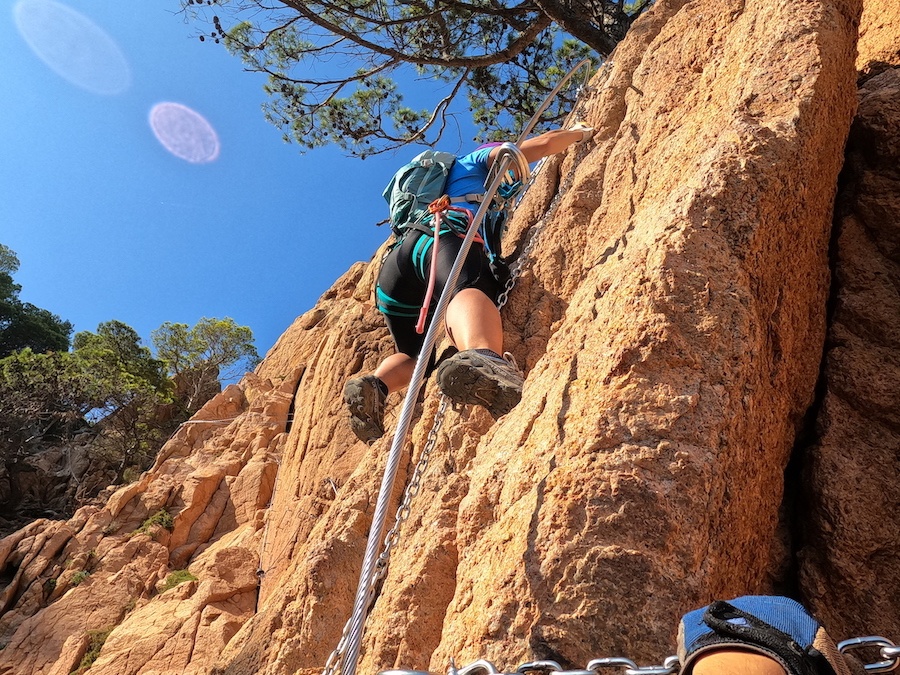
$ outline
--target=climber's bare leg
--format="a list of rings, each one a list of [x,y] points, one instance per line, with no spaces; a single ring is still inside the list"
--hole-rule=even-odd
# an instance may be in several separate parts
[[[416,359],[402,353],[396,353],[383,360],[373,374],[383,381],[391,393],[404,388],[409,384],[416,364]]]
[[[503,330],[499,310],[487,295],[478,289],[466,288],[455,295],[448,307],[446,317],[447,332],[455,345],[460,351],[472,349],[489,349],[498,354],[503,353]]]

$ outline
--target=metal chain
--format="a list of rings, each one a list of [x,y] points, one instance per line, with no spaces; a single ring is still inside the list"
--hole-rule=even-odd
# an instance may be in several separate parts
[[[378,559],[372,585],[374,587],[383,579],[386,574],[392,548],[396,545],[400,537],[400,529],[402,525],[409,517],[411,510],[411,502],[420,491],[422,477],[427,467],[432,452],[436,446],[438,435],[442,425],[449,402],[447,396],[442,394],[432,427],[427,437],[418,462],[415,467],[400,504],[396,513],[395,523],[385,536],[384,547]]]
[[[391,549],[395,547],[399,539],[400,527],[409,517],[413,498],[418,494],[422,475],[426,468],[444,418],[448,402],[447,397],[442,395],[434,423],[427,439],[418,463],[406,488],[403,499],[397,511],[395,523],[385,537],[384,547],[376,563],[376,569],[367,592],[369,597],[367,604],[371,603],[376,588],[386,575]],[[502,308],[507,302],[509,295],[522,271],[524,264],[528,261],[546,221],[553,215],[558,207],[559,196],[571,183],[574,177],[574,165],[547,211],[536,226],[532,230],[525,247],[510,269],[510,276],[498,298],[498,308]],[[337,667],[343,655],[351,622],[347,621],[337,646],[326,662],[323,675],[335,675]],[[578,120],[584,94],[594,89],[585,84],[578,88],[576,96],[576,103],[566,121]],[[515,207],[533,183],[544,163],[543,159],[531,174],[523,190],[510,206],[510,218]],[[659,671],[666,675],[668,671]],[[610,62],[606,62],[604,70]]]
[[[480,660],[458,670],[452,662],[447,675],[471,675],[482,672],[488,675],[523,675],[527,673],[536,672],[555,675],[599,675],[611,669],[619,669],[626,675],[677,675],[680,669],[680,664],[677,656],[668,656],[662,665],[640,666],[630,659],[622,657],[606,657],[593,660],[582,670],[565,670],[557,661],[538,661],[521,664],[513,673],[502,673],[490,661]],[[414,671],[391,670],[393,671],[383,671],[379,675],[389,674],[394,675],[425,675]]]
[[[557,661],[539,661],[524,663],[510,673],[501,672],[492,662],[482,659],[461,668],[456,667],[455,662],[451,659],[448,675],[474,675],[482,673],[489,675],[523,675],[534,672],[556,675],[602,675],[602,671],[619,669],[626,675],[678,675],[682,669],[678,656],[666,657],[662,665],[638,666],[633,660],[623,657],[607,657],[595,659],[589,662],[584,670],[564,670]],[[843,655],[849,652],[862,649],[879,648],[879,657],[883,660],[863,664],[866,673],[877,673],[890,672],[900,667],[900,646],[895,645],[891,640],[880,636],[865,636],[846,640],[837,644],[839,652]],[[432,675],[423,671],[401,670],[380,671],[379,675]]]
[[[399,541],[401,525],[408,519],[411,512],[411,503],[421,488],[421,481],[437,442],[438,435],[442,427],[449,400],[446,396],[442,394],[433,424],[409,482],[405,488],[403,497],[397,510],[394,524],[385,537],[382,551],[376,562],[376,567],[367,591],[367,605],[370,606],[374,598],[377,586],[386,576],[391,551]],[[344,627],[341,637],[334,651],[329,655],[322,675],[334,675],[343,656],[352,620],[348,620]]]
[[[542,216],[536,225],[530,231],[524,248],[510,267],[510,275],[497,299],[498,308],[502,309],[508,301],[509,296],[526,265],[531,260],[531,254],[535,247],[546,224],[555,214],[561,201],[559,195],[565,193],[574,180],[574,172],[577,164],[574,164],[566,176],[560,189],[554,197],[548,209]],[[533,172],[537,174],[540,166]],[[522,194],[524,196],[529,184]]]
[[[560,202],[560,195],[566,193],[574,180],[574,173],[578,163],[573,163],[562,184],[554,196],[548,209],[540,219],[535,227],[531,229],[525,247],[510,268],[510,276],[497,299],[498,308],[502,308],[508,302],[509,296],[525,266],[529,262],[531,254],[547,221],[556,213]],[[590,85],[586,82],[579,87],[576,93],[576,102],[562,126],[566,127],[581,120],[581,109],[587,97],[585,95],[602,88],[606,82],[605,78],[602,83]],[[511,219],[515,208],[527,192],[536,179],[544,165],[544,160],[541,160],[531,175],[529,180],[517,199],[510,206],[508,219]],[[607,79],[612,66],[612,61],[608,59],[597,73],[605,73]]]
[[[678,656],[666,657],[662,665],[638,666],[633,660],[623,657],[607,657],[591,660],[584,670],[565,670],[556,661],[539,661],[522,664],[512,673],[504,674],[489,661],[479,660],[458,670],[452,660],[448,675],[470,675],[482,671],[490,675],[524,675],[531,672],[551,673],[555,675],[603,675],[600,671],[615,668],[623,669],[624,675],[678,675],[681,665]],[[394,524],[385,537],[383,549],[376,562],[376,568],[366,594],[366,604],[371,605],[377,587],[386,575],[391,551],[399,542],[401,525],[410,517],[412,501],[421,489],[421,481],[428,464],[444,419],[449,399],[442,394],[432,427],[397,511]],[[546,221],[556,213],[561,196],[572,182],[576,165],[573,164],[562,185],[536,227],[532,229],[526,245],[510,269],[510,276],[498,298],[498,307],[503,308],[524,266],[528,261]],[[846,640],[837,644],[840,654],[863,648],[880,647],[879,655],[882,661],[864,664],[865,671],[875,673],[890,672],[900,667],[900,646],[881,636],[868,636]],[[334,675],[343,655],[353,617],[346,623],[336,649],[328,657],[322,675]],[[583,92],[595,89],[584,84],[577,92],[576,103],[567,120],[577,119]],[[532,184],[543,165],[543,160],[531,175],[527,184],[511,207],[511,211]],[[400,670],[381,671],[378,675],[431,675],[422,671]],[[608,60],[601,70],[605,70],[612,64]]]
[[[349,618],[345,625],[340,638],[336,647],[329,656],[324,666],[323,675],[334,675],[337,669],[338,664],[343,656],[351,623]]]

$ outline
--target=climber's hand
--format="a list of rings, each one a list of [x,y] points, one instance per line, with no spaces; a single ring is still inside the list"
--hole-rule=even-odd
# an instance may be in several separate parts
[[[572,131],[580,131],[582,134],[582,138],[576,142],[576,145],[584,144],[592,138],[594,133],[594,129],[583,122],[578,122],[572,126],[567,130]]]

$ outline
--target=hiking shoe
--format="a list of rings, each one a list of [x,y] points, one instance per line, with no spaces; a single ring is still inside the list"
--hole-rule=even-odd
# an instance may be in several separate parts
[[[496,419],[510,411],[520,401],[524,378],[515,365],[505,359],[489,355],[476,350],[465,350],[448,359],[438,367],[436,378],[441,391],[455,403],[480,405],[488,409],[492,416]]]
[[[387,396],[383,391],[378,378],[373,375],[367,375],[349,380],[346,384],[344,390],[344,400],[350,413],[350,426],[357,437],[368,444],[384,435],[384,405]]]

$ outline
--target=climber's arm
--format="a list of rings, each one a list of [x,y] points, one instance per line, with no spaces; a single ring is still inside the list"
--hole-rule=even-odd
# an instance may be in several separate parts
[[[574,144],[584,143],[592,137],[593,129],[584,124],[579,124],[570,129],[558,129],[552,130],[526,140],[521,143],[520,148],[527,161],[532,163],[551,155],[559,153]],[[499,147],[490,152],[488,166],[490,165],[499,153]]]
[[[565,130],[561,129],[555,129],[523,141],[520,147],[528,162],[533,163],[543,158],[563,151],[573,144],[583,142],[586,133],[580,129]]]

